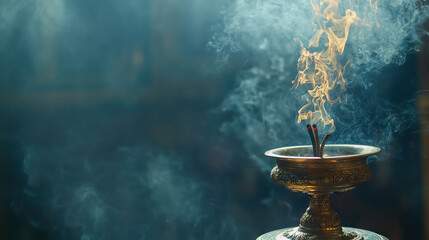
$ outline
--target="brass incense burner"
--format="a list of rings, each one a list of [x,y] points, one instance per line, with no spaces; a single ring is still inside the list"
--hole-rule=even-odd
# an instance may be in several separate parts
[[[260,236],[257,240],[351,240],[388,239],[380,235],[364,230],[349,228],[343,228],[341,225],[341,217],[332,209],[330,201],[330,193],[346,191],[353,189],[359,184],[367,181],[371,178],[372,174],[366,160],[369,156],[374,155],[380,152],[379,148],[361,145],[342,145],[325,145],[324,157],[314,157],[313,154],[312,146],[303,146],[285,147],[271,150],[266,152],[266,156],[276,158],[277,164],[273,169],[271,173],[271,179],[275,182],[280,184],[292,191],[305,193],[310,195],[310,203],[308,208],[301,218],[299,227],[283,229],[271,232]]]

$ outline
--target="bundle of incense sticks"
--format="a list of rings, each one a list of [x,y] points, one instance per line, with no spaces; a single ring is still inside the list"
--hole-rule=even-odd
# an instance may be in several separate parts
[[[317,127],[316,123],[315,125],[314,123],[312,128],[310,124],[307,124],[307,129],[312,143],[313,149],[313,155],[316,157],[323,157],[323,152],[326,142],[331,135],[332,134],[327,134],[323,139],[321,145],[320,142],[319,135]]]

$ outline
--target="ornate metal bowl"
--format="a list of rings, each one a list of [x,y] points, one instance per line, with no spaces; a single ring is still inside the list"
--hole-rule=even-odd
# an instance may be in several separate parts
[[[297,146],[274,149],[266,152],[267,156],[276,158],[278,164],[273,169],[271,173],[271,179],[275,182],[280,184],[292,191],[297,192],[302,192],[310,195],[310,204],[307,210],[301,218],[299,227],[286,230],[274,238],[277,240],[305,240],[309,239],[316,240],[352,240],[365,239],[362,235],[355,231],[343,231],[341,224],[341,218],[332,208],[330,202],[330,193],[345,191],[355,188],[359,184],[368,181],[372,175],[371,171],[367,164],[367,158],[380,152],[379,148],[361,145],[350,145],[343,144],[339,145],[325,145],[324,157],[313,157],[312,146]]]

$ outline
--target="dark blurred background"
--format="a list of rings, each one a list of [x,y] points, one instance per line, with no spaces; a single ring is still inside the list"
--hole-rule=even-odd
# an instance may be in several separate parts
[[[194,0],[97,1],[78,0],[66,2],[59,0],[9,1],[1,4],[2,21],[0,42],[0,239],[34,240],[39,239],[253,239],[270,230],[297,225],[300,217],[308,205],[307,196],[289,192],[269,180],[269,173],[250,160],[251,154],[245,149],[243,139],[219,130],[223,123],[233,120],[236,112],[218,110],[222,102],[237,85],[236,78],[239,73],[252,67],[244,54],[234,54],[223,67],[216,64],[216,53],[207,48],[215,27],[222,21],[222,3],[214,1],[206,2]],[[342,217],[344,225],[375,231],[392,239],[429,239],[429,158],[429,38],[425,37],[419,52],[408,55],[402,66],[388,66],[380,72],[380,77],[392,79],[387,83],[374,83],[379,95],[395,104],[406,102],[419,113],[407,130],[393,136],[393,148],[388,158],[371,163],[374,179],[352,191],[333,195],[333,204]],[[261,149],[280,146],[261,142]]]

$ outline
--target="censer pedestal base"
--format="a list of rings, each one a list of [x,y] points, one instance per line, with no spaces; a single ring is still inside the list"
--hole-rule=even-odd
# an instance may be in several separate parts
[[[301,240],[320,239],[318,238],[312,238],[315,236],[301,236],[298,238],[292,237],[294,238],[288,238],[287,235],[293,235],[293,232],[298,232],[298,227],[293,228],[289,228],[281,229],[269,232],[257,238],[257,240]],[[388,240],[387,238],[381,235],[365,230],[347,227],[342,228],[344,235],[349,236],[355,236],[351,238],[347,237],[346,239],[357,240]],[[328,238],[323,240],[328,240]]]

